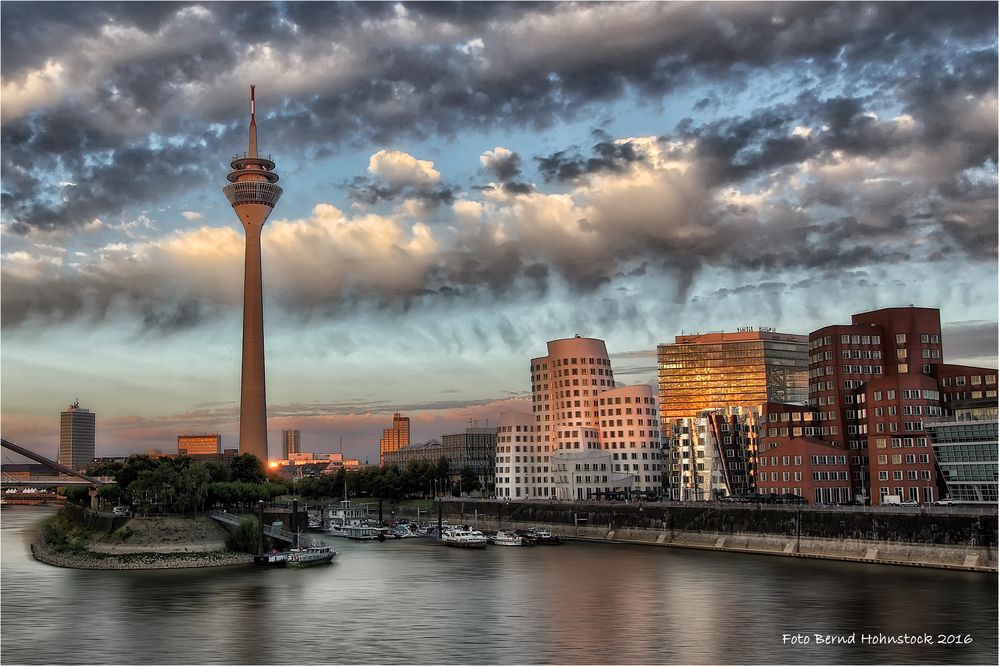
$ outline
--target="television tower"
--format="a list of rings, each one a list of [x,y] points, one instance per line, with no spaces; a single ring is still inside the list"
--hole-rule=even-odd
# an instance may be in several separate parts
[[[242,355],[240,400],[239,453],[251,453],[265,463],[268,461],[261,260],[261,230],[270,213],[282,194],[283,189],[275,184],[279,178],[274,172],[275,162],[258,156],[254,112],[254,86],[250,85],[250,116],[248,150],[242,157],[238,156],[231,161],[231,170],[227,177],[230,184],[224,187],[223,192],[234,209],[244,229],[246,238],[245,253]]]

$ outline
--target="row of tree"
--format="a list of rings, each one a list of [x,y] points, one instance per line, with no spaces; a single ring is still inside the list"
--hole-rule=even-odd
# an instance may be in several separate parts
[[[257,501],[292,494],[311,499],[353,497],[379,497],[394,500],[473,492],[481,488],[478,476],[468,467],[462,468],[456,476],[452,476],[448,461],[442,457],[436,462],[416,461],[401,469],[396,465],[364,468],[349,473],[342,469],[333,474],[304,478],[294,483],[286,477],[266,473],[263,463],[252,454],[243,454],[222,462],[201,462],[188,457],[158,458],[142,455],[131,456],[123,462],[94,465],[87,468],[88,475],[113,477],[117,484],[101,486],[98,496],[115,505],[128,505],[140,513],[191,514],[213,508],[251,508]],[[65,492],[69,500],[85,506],[90,502],[86,488],[71,488]]]

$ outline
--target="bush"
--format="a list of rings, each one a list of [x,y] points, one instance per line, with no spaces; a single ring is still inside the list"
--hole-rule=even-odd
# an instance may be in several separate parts
[[[238,525],[227,537],[225,541],[226,548],[231,551],[253,554],[257,553],[259,528],[257,519],[252,518],[244,518]]]

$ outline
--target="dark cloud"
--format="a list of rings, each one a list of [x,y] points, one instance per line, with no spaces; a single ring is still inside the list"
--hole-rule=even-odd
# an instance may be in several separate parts
[[[390,184],[375,178],[364,176],[359,176],[340,186],[348,191],[350,198],[357,202],[371,205],[403,199],[415,199],[434,207],[440,205],[450,205],[454,202],[457,190],[450,186],[444,184],[428,185],[419,185],[399,183]]]
[[[629,164],[644,159],[642,154],[631,142],[602,141],[592,147],[592,157],[584,158],[575,152],[558,151],[549,155],[535,158],[542,176],[546,182],[572,182],[584,176],[600,172],[624,172]]]
[[[66,87],[79,80],[82,89],[61,95],[44,111],[23,114],[2,126],[4,198],[21,230],[79,225],[93,215],[118,213],[127,201],[151,194],[144,184],[109,197],[118,168],[97,169],[79,166],[94,150],[104,150],[111,163],[143,155],[153,164],[159,154],[148,133],[204,135],[210,122],[236,129],[230,113],[240,91],[215,92],[247,55],[246,44],[267,45],[277,54],[298,55],[306,66],[334,46],[349,64],[354,57],[364,66],[341,84],[325,83],[319,69],[314,90],[285,89],[276,81],[281,99],[271,123],[274,144],[312,156],[328,155],[343,142],[387,142],[403,134],[418,138],[452,136],[462,129],[506,125],[542,129],[582,112],[590,103],[619,98],[628,90],[660,96],[696,80],[743,81],[747,73],[782,65],[834,72],[858,72],[876,86],[886,82],[902,85],[912,106],[935,110],[944,121],[953,92],[995,84],[994,3],[848,3],[563,5],[554,3],[416,3],[405,6],[411,39],[397,38],[396,7],[390,3],[52,3],[6,2],[2,4],[2,71],[5,81],[17,82],[49,62],[61,62]],[[619,168],[630,160],[618,144],[609,144],[590,158],[556,154],[541,159],[542,174],[562,183],[601,168]],[[772,138],[732,164],[730,177],[794,160],[803,150],[800,140]],[[75,183],[90,173],[92,186],[74,202],[86,215],[45,204],[44,174],[58,164]],[[175,92],[185,85],[208,86],[194,108],[178,105]],[[108,39],[107,26],[143,33],[139,43],[118,45]],[[152,196],[166,197],[189,186],[188,178],[165,180]],[[861,145],[868,137],[856,117],[839,139]],[[948,67],[958,44],[980,45],[960,68]],[[539,34],[530,31],[543,15],[561,31]],[[12,188],[7,185],[14,163],[24,172]],[[65,113],[82,97],[87,113]],[[943,71],[953,83],[929,84]],[[995,141],[978,151],[995,156]],[[204,36],[188,44],[182,38],[190,33]]]

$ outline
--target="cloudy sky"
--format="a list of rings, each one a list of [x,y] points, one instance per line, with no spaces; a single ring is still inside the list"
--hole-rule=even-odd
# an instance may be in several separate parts
[[[231,155],[245,150],[249,83],[257,84],[258,145],[276,161],[284,194],[263,232],[270,442],[276,452],[281,428],[301,428],[305,450],[344,452],[375,460],[378,435],[396,409],[412,416],[414,440],[424,440],[528,405],[530,357],[544,355],[546,340],[577,334],[605,339],[620,382],[654,381],[654,347],[680,333],[762,325],[800,334],[877,307],[913,304],[942,309],[946,361],[995,366],[997,338],[997,20],[995,3],[415,3],[2,3],[2,435],[55,456],[60,411],[75,399],[98,413],[98,455],[174,447],[178,432],[222,432],[224,445],[237,445],[243,231],[221,193]]]

